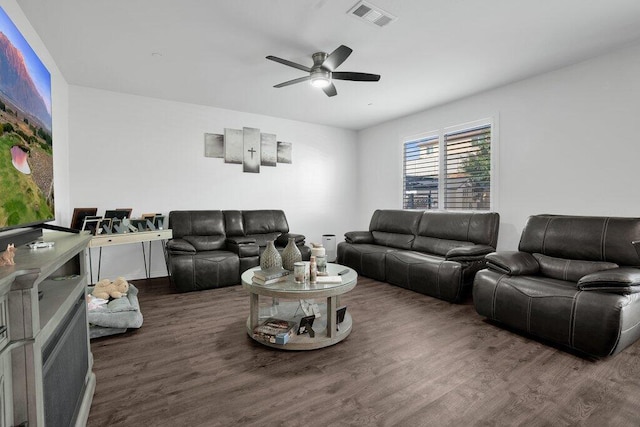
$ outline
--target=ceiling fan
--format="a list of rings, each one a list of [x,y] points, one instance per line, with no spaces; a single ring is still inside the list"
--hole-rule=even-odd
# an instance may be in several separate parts
[[[309,73],[309,75],[281,83],[274,86],[276,88],[280,88],[309,80],[314,87],[322,88],[326,95],[330,97],[337,95],[337,91],[332,81],[333,80],[368,81],[378,81],[381,75],[355,72],[339,72],[334,70],[339,66],[348,58],[352,51],[348,46],[341,45],[330,54],[319,52],[314,53],[312,57],[314,64],[310,67],[270,55],[265,58]]]

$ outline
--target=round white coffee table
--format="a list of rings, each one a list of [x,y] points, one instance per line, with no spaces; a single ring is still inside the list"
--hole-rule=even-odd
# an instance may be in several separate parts
[[[352,318],[347,310],[341,323],[337,324],[337,311],[339,307],[339,296],[353,289],[357,283],[357,274],[353,269],[337,264],[327,263],[327,271],[329,276],[338,276],[339,272],[346,270],[341,276],[341,283],[313,284],[308,282],[301,284],[295,283],[292,273],[284,281],[268,285],[261,285],[253,282],[253,273],[261,267],[255,267],[244,272],[241,276],[242,286],[250,293],[250,312],[246,326],[249,336],[264,345],[287,350],[310,350],[326,347],[340,342],[350,334],[352,327]],[[269,317],[292,321],[298,324],[305,315],[301,308],[301,302],[317,298],[327,300],[317,303],[321,316],[315,318],[313,324],[314,338],[308,334],[300,335],[293,334],[286,344],[277,344],[254,337],[253,330],[261,321]],[[260,316],[260,296],[272,297],[278,304],[273,306],[272,311],[267,315]]]

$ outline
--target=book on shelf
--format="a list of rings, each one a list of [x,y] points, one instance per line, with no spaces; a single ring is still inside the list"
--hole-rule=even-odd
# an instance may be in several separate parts
[[[254,337],[270,343],[281,344],[286,344],[291,336],[295,334],[297,324],[295,322],[274,318],[269,318],[254,328],[253,333]]]
[[[342,277],[340,276],[317,276],[316,279],[316,283],[321,284],[327,284],[342,283]]]
[[[254,278],[258,278],[262,280],[267,280],[281,277],[289,275],[290,271],[285,269],[281,267],[274,267],[262,271],[262,269],[254,271]]]
[[[288,280],[288,278],[285,274],[285,276],[278,277],[270,279],[262,279],[258,277],[254,276],[252,280],[255,283],[261,285],[268,285],[280,282],[284,282]]]

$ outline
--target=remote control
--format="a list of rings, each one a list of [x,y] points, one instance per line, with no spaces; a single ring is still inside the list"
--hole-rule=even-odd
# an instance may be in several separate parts
[[[345,269],[343,270],[339,272],[338,271],[338,275],[343,275],[349,272],[349,270],[347,269]]]
[[[55,243],[53,242],[34,242],[29,244],[28,243],[29,248],[34,249],[42,248],[46,248],[53,247]]]

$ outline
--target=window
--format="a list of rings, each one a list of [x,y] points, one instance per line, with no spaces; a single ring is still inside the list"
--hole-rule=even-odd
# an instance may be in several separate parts
[[[484,124],[466,128],[440,132],[436,134],[404,142],[403,209],[490,210],[491,182],[491,124]]]

